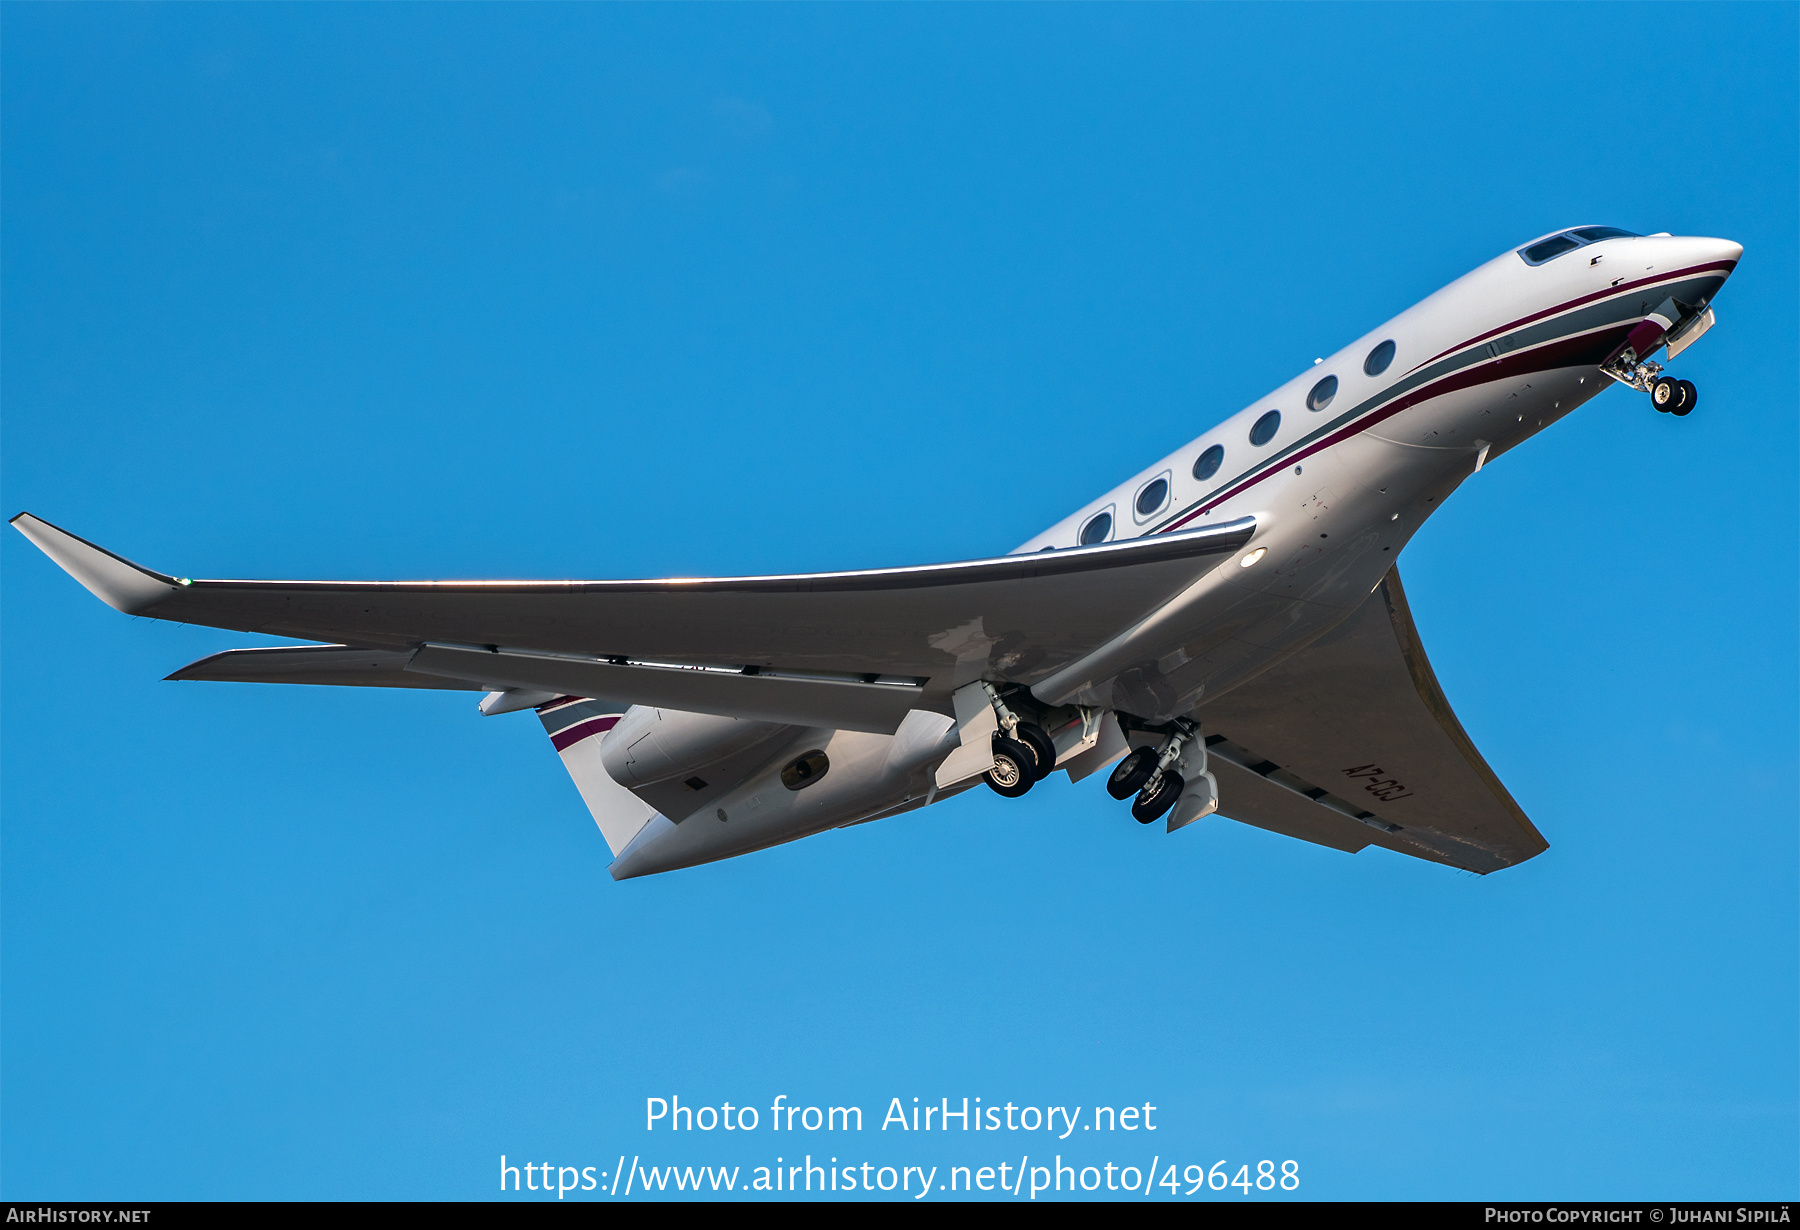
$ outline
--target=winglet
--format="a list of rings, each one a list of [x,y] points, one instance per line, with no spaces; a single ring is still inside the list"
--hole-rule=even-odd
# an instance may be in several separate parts
[[[23,511],[9,522],[77,581],[111,607],[127,614],[138,614],[150,608],[177,591],[184,581],[140,566]]]

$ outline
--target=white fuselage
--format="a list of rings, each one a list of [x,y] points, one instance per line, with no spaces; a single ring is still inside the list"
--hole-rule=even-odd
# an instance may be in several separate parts
[[[1123,642],[1083,662],[1080,676],[1053,675],[1031,687],[1041,702],[1121,711],[1150,722],[1203,711],[1205,704],[1310,643],[1352,612],[1388,572],[1403,545],[1444,498],[1477,469],[1599,393],[1612,382],[1599,369],[1635,326],[1672,298],[1685,310],[1708,304],[1741,255],[1740,245],[1717,239],[1657,236],[1603,239],[1534,266],[1511,250],[1437,291],[1021,545],[1022,553],[1156,534],[1253,515],[1257,531],[1235,560],[1206,573]],[[730,825],[654,820],[613,865],[618,879],[704,862],[919,805],[931,798],[930,766],[954,745],[944,718],[887,736],[811,730],[794,740],[830,751],[833,777],[797,794],[753,777],[724,802],[735,818]]]

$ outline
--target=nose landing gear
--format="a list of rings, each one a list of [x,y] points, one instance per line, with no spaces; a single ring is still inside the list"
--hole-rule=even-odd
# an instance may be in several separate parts
[[[1691,382],[1663,376],[1651,382],[1650,395],[1653,406],[1660,412],[1667,412],[1679,416],[1684,416],[1691,412],[1697,399],[1697,391]]]
[[[1662,366],[1652,361],[1638,361],[1633,351],[1627,347],[1619,357],[1601,366],[1599,371],[1617,381],[1649,395],[1654,409],[1681,417],[1691,413],[1697,403],[1697,390],[1691,382],[1664,375]]]

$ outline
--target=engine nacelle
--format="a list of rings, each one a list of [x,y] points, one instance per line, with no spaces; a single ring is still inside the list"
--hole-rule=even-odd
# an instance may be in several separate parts
[[[784,724],[634,705],[611,731],[602,748],[602,764],[609,775],[623,786],[637,787],[681,777],[794,729]]]

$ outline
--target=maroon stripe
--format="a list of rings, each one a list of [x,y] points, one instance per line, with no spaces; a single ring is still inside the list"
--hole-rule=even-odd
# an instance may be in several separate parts
[[[567,695],[563,695],[536,707],[536,712],[543,714],[553,712],[568,705],[576,703],[589,698]]]
[[[553,745],[559,753],[571,746],[591,736],[609,731],[616,725],[622,715],[607,715],[588,719],[550,735]]]
[[[1414,371],[1456,351],[1533,322],[1607,297],[1630,294],[1647,285],[1677,279],[1696,273],[1711,270],[1722,270],[1729,274],[1735,267],[1736,261],[1721,261],[1690,267],[1640,280],[1586,295],[1524,317],[1457,344],[1415,366]]]
[[[1298,452],[1283,457],[1279,463],[1242,482],[1160,530],[1164,533],[1173,531],[1229,499],[1311,455],[1362,432],[1396,414],[1447,393],[1529,373],[1592,363],[1597,365],[1628,330],[1622,324],[1604,333],[1583,334],[1531,350],[1515,352],[1459,371],[1413,391]]]

